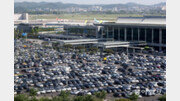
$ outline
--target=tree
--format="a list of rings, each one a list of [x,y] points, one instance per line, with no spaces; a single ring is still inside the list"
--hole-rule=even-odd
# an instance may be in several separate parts
[[[97,98],[104,99],[106,98],[106,92],[104,91],[100,92],[96,92],[95,95]]]
[[[84,46],[80,45],[81,46],[77,46],[76,49],[79,50],[80,53],[84,51],[83,50],[86,48]]]
[[[31,30],[32,35],[33,34],[35,33],[34,28],[31,29]]]
[[[160,97],[157,99],[160,101],[166,101],[166,95],[164,95]]]
[[[33,97],[29,100],[32,101],[40,101],[35,97]]]
[[[114,100],[117,101],[132,101],[129,99],[116,99],[118,100]]]
[[[104,52],[108,54],[109,56],[109,54],[113,54],[115,52],[111,49],[105,49]]]
[[[19,38],[19,34],[18,36],[19,32],[15,29],[14,30],[14,39],[18,39]]]
[[[22,36],[23,30],[23,29],[21,29],[20,33]]]
[[[84,97],[84,101],[95,101],[95,100],[92,95],[85,95]]]
[[[137,101],[137,100],[139,96],[137,94],[133,93],[133,94],[129,96],[129,99],[133,101]]]
[[[59,50],[59,43],[58,42],[54,42],[53,44],[52,42],[52,48],[56,50]]]
[[[64,47],[66,51],[70,51],[70,50],[72,47],[72,45],[70,44],[66,44],[62,47]]]
[[[98,48],[97,47],[93,47],[88,50],[90,50],[90,54],[94,54],[94,53],[98,52]]]
[[[54,99],[58,99],[57,100],[58,101],[70,101],[70,97],[68,96],[70,96],[70,92],[62,91],[61,92],[59,95],[60,96]],[[54,100],[53,99],[53,101],[54,101]],[[56,100],[55,100],[55,101],[56,101]]]
[[[78,96],[74,97],[73,101],[84,101],[84,97],[82,96]]]
[[[94,97],[91,95],[85,95],[83,96],[77,96],[72,100],[75,101],[96,101]]]
[[[37,94],[37,90],[32,88],[31,90],[30,88],[29,94],[31,97],[35,97]]]
[[[37,101],[55,101],[48,98],[44,97],[41,98]]]
[[[39,30],[38,28],[34,28],[35,35],[36,34],[40,31]]]
[[[29,97],[27,95],[23,94],[20,94],[14,97],[14,101],[29,101]]]

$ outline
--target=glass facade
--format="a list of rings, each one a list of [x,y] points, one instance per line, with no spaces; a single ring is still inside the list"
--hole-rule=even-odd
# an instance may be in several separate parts
[[[117,42],[118,38],[118,28],[114,28],[114,40],[116,40]]]
[[[152,29],[146,29],[146,40],[148,43],[152,43]]]
[[[164,29],[162,29],[162,43],[165,44],[166,44],[166,30]]]
[[[138,41],[138,28],[133,28],[133,39],[134,41]]]
[[[140,41],[145,41],[145,30],[146,29],[142,28],[140,30]]]
[[[123,29],[122,27],[120,30],[120,40],[124,41],[125,31],[124,27]]]
[[[113,28],[112,27],[108,27],[108,38],[113,38]]]
[[[107,36],[108,32],[108,28],[106,27],[105,26],[103,38],[108,38],[108,34]]]
[[[115,26],[114,28],[111,26],[105,26],[103,30],[101,30],[99,31],[103,32],[103,37],[106,38],[112,38],[116,41],[120,40],[121,41],[126,41],[124,40],[125,38],[125,28],[126,30],[126,40],[129,41],[138,41],[138,37],[140,41],[145,41],[145,39],[147,43],[153,43],[151,42],[158,44],[160,43],[160,28],[155,28],[155,27],[150,28],[150,27],[145,28],[141,27],[142,28],[134,27],[135,28],[125,27]],[[162,29],[162,44],[166,44],[166,29],[164,29],[166,28]],[[156,50],[160,49],[158,48],[160,47],[155,47]],[[90,32],[93,33],[95,32]],[[78,32],[80,32],[79,30]],[[139,35],[138,33],[139,31]]]
[[[131,28],[127,28],[127,41],[131,41],[132,39],[132,29]]]
[[[153,43],[159,43],[159,38],[160,40],[159,35],[159,29],[153,29],[154,32],[153,37]]]

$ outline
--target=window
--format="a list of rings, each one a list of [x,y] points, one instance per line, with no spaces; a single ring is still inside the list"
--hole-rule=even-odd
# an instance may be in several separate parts
[[[123,28],[124,29],[120,29],[120,40],[123,40],[124,42],[124,38],[125,34],[124,36],[125,29]]]
[[[153,39],[153,43],[159,43],[159,29],[154,29],[153,32],[154,30]]]
[[[132,39],[132,29],[131,28],[127,28],[127,41],[131,41]]]
[[[114,28],[114,40],[118,40],[118,36],[119,38],[118,33],[118,28]]]
[[[138,41],[138,28],[133,28],[133,39],[134,41]]]
[[[146,40],[148,43],[152,43],[152,29],[146,29],[146,34],[147,32],[146,36]]]
[[[145,30],[146,29],[142,28],[140,30],[140,41],[145,41]]]
[[[165,44],[166,44],[166,29],[162,29],[162,43]]]

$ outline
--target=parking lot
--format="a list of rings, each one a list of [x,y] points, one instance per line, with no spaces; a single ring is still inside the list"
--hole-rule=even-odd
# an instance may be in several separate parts
[[[92,55],[85,53],[81,53],[77,54],[74,52],[61,52],[57,51],[50,47],[43,47],[40,42],[27,41],[23,40],[15,40],[14,53],[14,94],[25,93],[31,88],[35,88],[38,89],[38,95],[40,96],[44,95],[51,96],[58,94],[62,91],[70,91],[72,95],[76,95],[93,94],[99,91],[105,91],[110,94],[114,97],[127,97],[133,93],[139,94],[139,97],[156,96],[166,93],[166,56],[161,56],[143,55],[128,54],[128,57],[125,53],[119,54],[117,53],[106,56],[107,60],[103,60],[99,53]]]

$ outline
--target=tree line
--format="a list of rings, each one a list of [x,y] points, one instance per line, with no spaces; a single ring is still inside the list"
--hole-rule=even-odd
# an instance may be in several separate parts
[[[38,37],[37,33],[38,35],[39,29],[35,27],[36,28],[32,28],[30,32],[27,33],[27,38],[37,38]],[[23,30],[15,29],[14,30],[14,39],[25,38],[26,36],[21,35],[25,32]]]
[[[76,96],[72,96],[69,91],[61,91],[59,95],[51,97],[51,98],[46,97],[42,97],[38,98],[37,95],[37,90],[32,88],[32,90],[31,88],[27,94],[19,94],[14,96],[14,101],[104,101],[106,99],[107,95],[107,93],[105,91],[97,92],[92,95],[89,95],[79,94]],[[134,92],[133,94],[128,97],[130,98],[115,99],[115,101],[137,101],[138,97],[138,94],[137,96]],[[162,101],[166,101],[164,100],[159,100]]]

